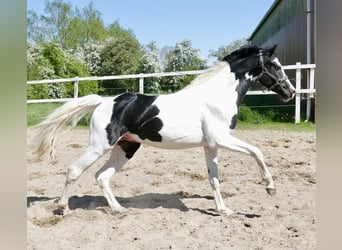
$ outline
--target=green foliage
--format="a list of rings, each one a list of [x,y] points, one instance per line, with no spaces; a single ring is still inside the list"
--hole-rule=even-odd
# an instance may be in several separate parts
[[[247,45],[247,40],[243,38],[241,39],[239,39],[235,40],[228,45],[227,46],[223,46],[219,47],[219,49],[215,51],[216,50],[211,51],[210,55],[217,58],[219,60],[223,60],[223,58],[235,50],[241,47],[242,46]]]
[[[243,122],[238,122],[237,125],[236,129],[241,130],[245,129],[250,130],[274,130],[295,131],[304,131],[302,132],[311,131],[315,131],[317,126],[313,123],[309,122],[305,123],[306,122],[299,123],[297,124],[293,122],[279,122],[267,121],[269,122],[259,123],[258,124]]]
[[[115,23],[110,24],[106,30],[106,36],[107,38],[114,37],[118,38],[119,37],[130,37],[136,39],[135,35],[134,34],[133,30],[129,29],[124,29],[120,24],[118,21],[113,22]]]
[[[45,11],[46,15],[41,16],[41,20],[45,27],[45,32],[43,31],[47,37],[47,41],[55,42],[55,43],[59,44],[62,49],[67,49],[68,32],[68,28],[70,24],[72,17],[74,14],[70,3],[66,3],[61,0],[56,0],[54,1],[46,1],[45,7]]]
[[[164,71],[164,68],[162,64],[160,56],[159,51],[156,45],[156,42],[152,42],[142,47],[143,53],[142,59],[141,62],[141,69],[138,71],[145,73],[159,73]],[[161,83],[161,78],[145,78],[144,83],[145,90],[149,93],[160,93],[161,88],[160,81]]]
[[[35,44],[39,44],[42,42],[51,42],[56,43],[65,50],[75,50],[79,46],[91,41],[100,40],[104,40],[106,36],[106,30],[102,21],[100,12],[95,9],[92,2],[81,10],[74,8],[68,1],[67,3],[61,0],[48,1],[45,2],[45,8],[44,15],[39,15],[31,10],[28,11],[27,24],[27,32],[28,40]]]
[[[78,76],[90,76],[85,66],[78,60],[69,55],[61,49],[59,45],[54,43],[42,43],[41,46],[35,46],[29,45],[28,53],[27,76],[28,80],[53,79],[58,78],[66,78]],[[73,97],[74,92],[73,87],[73,83],[67,83],[63,84],[45,84],[29,85],[27,89],[27,95],[28,99],[62,98],[69,97]],[[98,92],[98,85],[96,81],[86,81],[79,84],[79,96],[85,95]]]
[[[205,61],[199,58],[198,54],[199,50],[193,48],[190,40],[185,39],[181,42],[177,43],[174,48],[170,50],[166,56],[167,58],[166,71],[180,71],[199,70],[205,68]],[[169,92],[173,92],[183,88],[191,82],[196,76],[175,76],[177,77],[166,78],[162,79],[163,86],[162,90]]]
[[[259,110],[253,110],[250,108],[244,105],[240,105],[239,107],[238,116],[239,121],[240,121],[248,123],[254,123],[254,124],[270,122],[293,122],[293,117],[287,113],[281,112],[279,110],[272,108],[263,108]]]
[[[34,104],[28,104],[27,107],[27,126],[33,126],[39,123],[45,119],[49,113],[50,113],[55,109],[61,106],[63,104],[57,103],[36,103]]]
[[[251,110],[251,109],[246,106],[242,105],[239,107],[238,114],[238,120],[241,121],[249,123],[261,123],[266,121],[264,116],[259,113],[259,112]]]
[[[33,103],[27,105],[27,125],[28,127],[36,125],[45,119],[49,114],[62,105],[64,104],[62,103]],[[82,126],[89,126],[92,114],[91,113],[86,115],[79,121],[77,125]]]
[[[83,8],[82,11],[78,11],[78,14],[76,18],[81,23],[77,26],[80,26],[80,29],[76,29],[72,34],[78,34],[77,45],[76,43],[74,47],[87,43],[95,41],[100,41],[106,38],[106,30],[104,26],[103,22],[101,18],[101,13],[93,7],[93,2],[90,2],[89,5]]]
[[[124,37],[113,38],[109,39],[101,52],[100,56],[101,60],[100,75],[120,75],[138,73],[138,68],[139,70],[142,54],[139,42],[132,36],[122,36]],[[126,91],[137,91],[138,79],[128,79],[126,80],[107,80],[102,82],[101,85],[100,93],[106,95],[112,95],[120,93]]]

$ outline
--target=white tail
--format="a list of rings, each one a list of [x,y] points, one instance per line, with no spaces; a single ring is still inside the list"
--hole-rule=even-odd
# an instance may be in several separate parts
[[[73,122],[78,121],[84,116],[89,113],[94,111],[97,106],[102,103],[104,99],[97,95],[89,95],[87,96],[81,97],[70,101],[66,103],[47,116],[47,118],[36,126],[37,130],[33,140],[35,145],[38,158],[40,158],[48,152],[50,153],[50,157],[54,160],[54,142],[64,126]]]

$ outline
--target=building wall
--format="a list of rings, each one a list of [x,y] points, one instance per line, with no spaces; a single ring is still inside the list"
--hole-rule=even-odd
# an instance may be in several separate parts
[[[307,63],[307,0],[279,0],[275,2],[256,28],[249,39],[251,44],[264,47],[271,46],[277,42],[279,45],[276,52],[282,64],[286,65],[295,64],[296,62]],[[312,33],[311,38],[311,50],[312,60],[308,63],[312,63],[315,61],[314,40],[314,15],[311,15],[311,29]],[[314,0],[311,0],[312,9],[314,6]]]
[[[302,64],[311,63],[315,63],[315,0],[276,0],[260,22],[256,27],[254,31],[248,40],[253,45],[264,47],[273,46],[276,42],[278,45],[276,54],[283,65],[292,65],[301,62]],[[244,101],[248,105],[254,104],[260,102],[260,106],[266,102],[273,102],[274,104],[283,105],[281,102],[274,99],[276,97],[265,97],[261,99],[256,96],[254,97],[251,96]],[[307,12],[309,6],[311,8],[310,21],[311,22],[310,29],[310,51],[308,54],[307,45]],[[302,70],[302,88],[306,87],[307,83],[307,76]],[[294,69],[286,72],[293,83],[295,78],[295,73]],[[302,112],[305,112],[306,101],[302,107]],[[307,57],[311,54],[310,58]]]

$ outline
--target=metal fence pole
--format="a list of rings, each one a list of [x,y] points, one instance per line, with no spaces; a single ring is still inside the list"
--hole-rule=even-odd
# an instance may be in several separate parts
[[[295,105],[295,123],[300,123],[300,111],[301,109],[300,104],[301,93],[299,93],[301,88],[301,71],[300,67],[301,63],[299,62],[297,62],[296,65],[297,66],[296,73],[296,88]]]

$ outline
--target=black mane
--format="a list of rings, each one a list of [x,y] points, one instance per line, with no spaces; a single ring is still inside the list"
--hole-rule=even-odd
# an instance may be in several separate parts
[[[258,73],[256,72],[255,72],[259,62],[259,60],[258,56],[260,48],[256,46],[252,46],[248,45],[249,46],[244,46],[239,49],[234,51],[228,55],[223,58],[223,60],[229,63],[232,73],[233,71],[236,75],[237,80],[238,79],[242,77],[243,77],[246,72],[249,72],[254,75]]]

